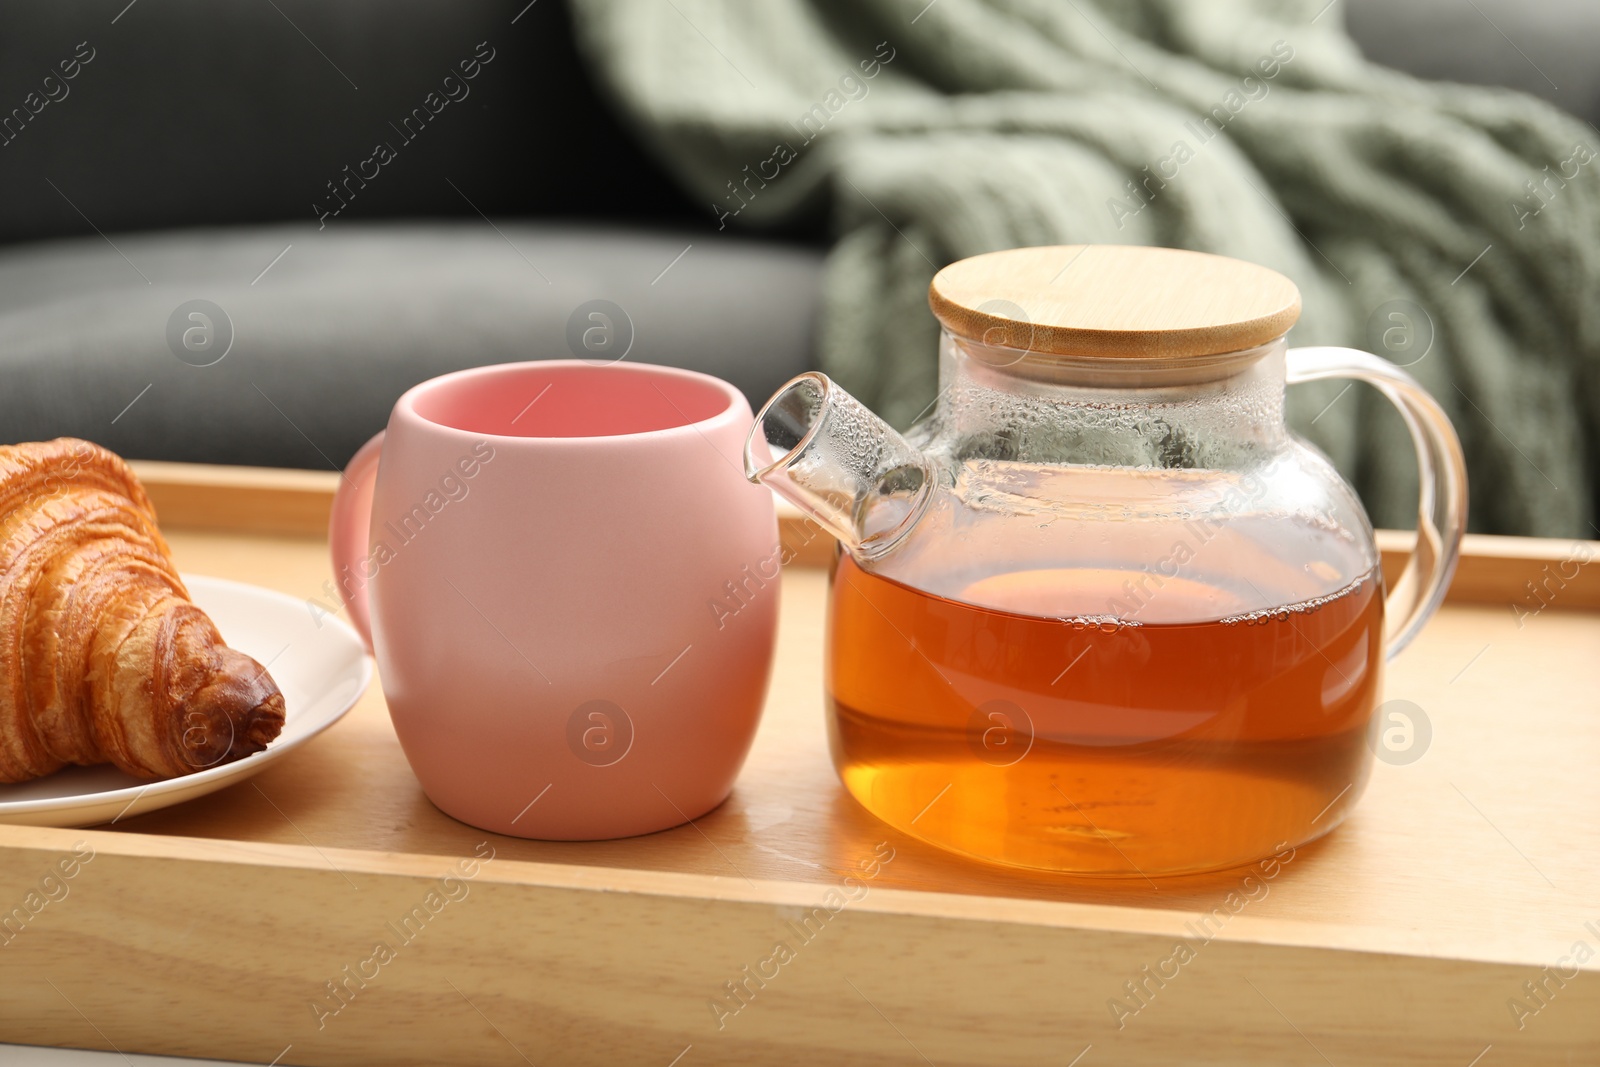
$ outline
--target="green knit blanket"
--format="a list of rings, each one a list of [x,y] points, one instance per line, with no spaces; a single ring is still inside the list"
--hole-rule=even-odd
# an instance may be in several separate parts
[[[1600,462],[1600,134],[1538,100],[1508,91],[1425,83],[1365,62],[1342,30],[1336,0],[719,0],[571,0],[581,49],[639,135],[729,231],[827,214],[837,230],[825,280],[818,364],[849,390],[900,426],[919,416],[936,394],[936,326],[925,299],[935,269],[958,258],[1014,246],[1061,243],[1159,244],[1214,252],[1269,265],[1298,282],[1305,310],[1290,343],[1361,346],[1409,367],[1451,413],[1470,461],[1473,529],[1491,532],[1594,537]],[[1290,419],[1357,484],[1376,524],[1408,527],[1415,519],[1416,475],[1404,426],[1374,391],[1322,382],[1290,390]]]

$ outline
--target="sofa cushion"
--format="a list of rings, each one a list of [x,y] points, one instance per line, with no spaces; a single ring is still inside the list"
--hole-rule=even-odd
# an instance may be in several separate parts
[[[1537,95],[1591,123],[1600,122],[1600,65],[1594,61],[1600,46],[1600,4],[1586,0],[1344,0],[1342,11],[1350,34],[1369,59],[1424,78],[1514,88]]]
[[[0,249],[0,441],[19,441],[75,434],[134,458],[314,468],[342,465],[384,421],[403,390],[439,373],[479,364],[593,354],[569,346],[569,319],[588,300],[606,299],[623,308],[634,334],[626,360],[699,369],[731,381],[758,404],[787,378],[811,366],[821,252],[756,241],[573,226],[474,223],[257,227],[95,237]],[[187,317],[196,299],[213,304],[210,340],[205,320]]]

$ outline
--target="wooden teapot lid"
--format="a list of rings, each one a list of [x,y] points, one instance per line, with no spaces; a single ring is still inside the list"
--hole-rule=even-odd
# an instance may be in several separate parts
[[[1284,335],[1299,317],[1301,302],[1296,284],[1273,270],[1233,258],[1170,248],[1099,245],[1070,245],[1019,248],[974,256],[946,266],[933,278],[928,299],[935,316],[953,335],[976,342],[1028,350],[1036,356],[1170,358],[1217,355],[1256,347]]]

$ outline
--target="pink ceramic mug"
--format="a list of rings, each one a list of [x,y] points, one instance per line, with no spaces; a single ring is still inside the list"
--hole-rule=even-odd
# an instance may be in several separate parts
[[[354,624],[373,648],[396,732],[422,787],[438,808],[465,822],[500,833],[545,839],[598,839],[659,831],[704,814],[726,798],[747,753],[764,701],[776,629],[778,536],[771,493],[743,478],[741,450],[753,417],[745,398],[728,383],[699,373],[637,364],[543,361],[482,367],[445,375],[409,389],[397,402],[386,429],[356,453],[335,496],[330,536],[336,579]]]

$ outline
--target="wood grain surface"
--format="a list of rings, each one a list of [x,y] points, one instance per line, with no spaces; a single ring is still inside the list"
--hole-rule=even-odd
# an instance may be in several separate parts
[[[341,476],[336,472],[224,466],[134,460],[130,465],[141,480],[164,527],[318,537],[326,537],[332,501]]]
[[[1415,702],[1432,722],[1432,746],[1410,766],[1379,765],[1355,816],[1329,837],[1301,849],[1207,942],[1189,927],[1245,887],[1242,871],[1188,879],[1089,881],[982,866],[930,849],[878,823],[841,789],[828,758],[821,689],[826,571],[794,565],[783,573],[780,653],[760,735],[731,798],[694,825],[625,841],[550,844],[488,835],[438,813],[409,772],[376,686],[341,723],[256,779],[190,804],[82,832],[0,826],[0,914],[22,903],[78,841],[95,854],[0,950],[0,1040],[302,1064],[1082,1064],[1471,1064],[1571,1064],[1600,1060],[1600,954],[1572,963],[1577,944],[1600,950],[1600,618],[1574,603],[1593,587],[1591,563],[1533,605],[1523,586],[1575,552],[1571,545],[1503,541],[1478,573],[1488,604],[1449,606],[1389,670],[1386,697]],[[319,539],[189,531],[167,530],[183,569],[247,580],[327,604],[325,546]],[[444,888],[452,894],[405,940],[391,926]],[[1199,948],[1172,978],[1157,980],[1179,937]],[[487,850],[495,857],[466,878],[455,865]],[[396,945],[389,962],[370,964],[378,940]],[[730,999],[727,982],[745,982],[744,1003]],[[793,957],[771,963],[778,940]]]
[[[1301,306],[1299,290],[1287,277],[1259,265],[1222,256],[1179,249],[1112,245],[1072,245],[1017,248],[972,256],[940,269],[930,284],[929,305],[946,330],[967,340],[1031,352],[1031,358],[1078,357],[1190,358],[1233,353],[1263,345],[1284,335],[1298,318]]]

